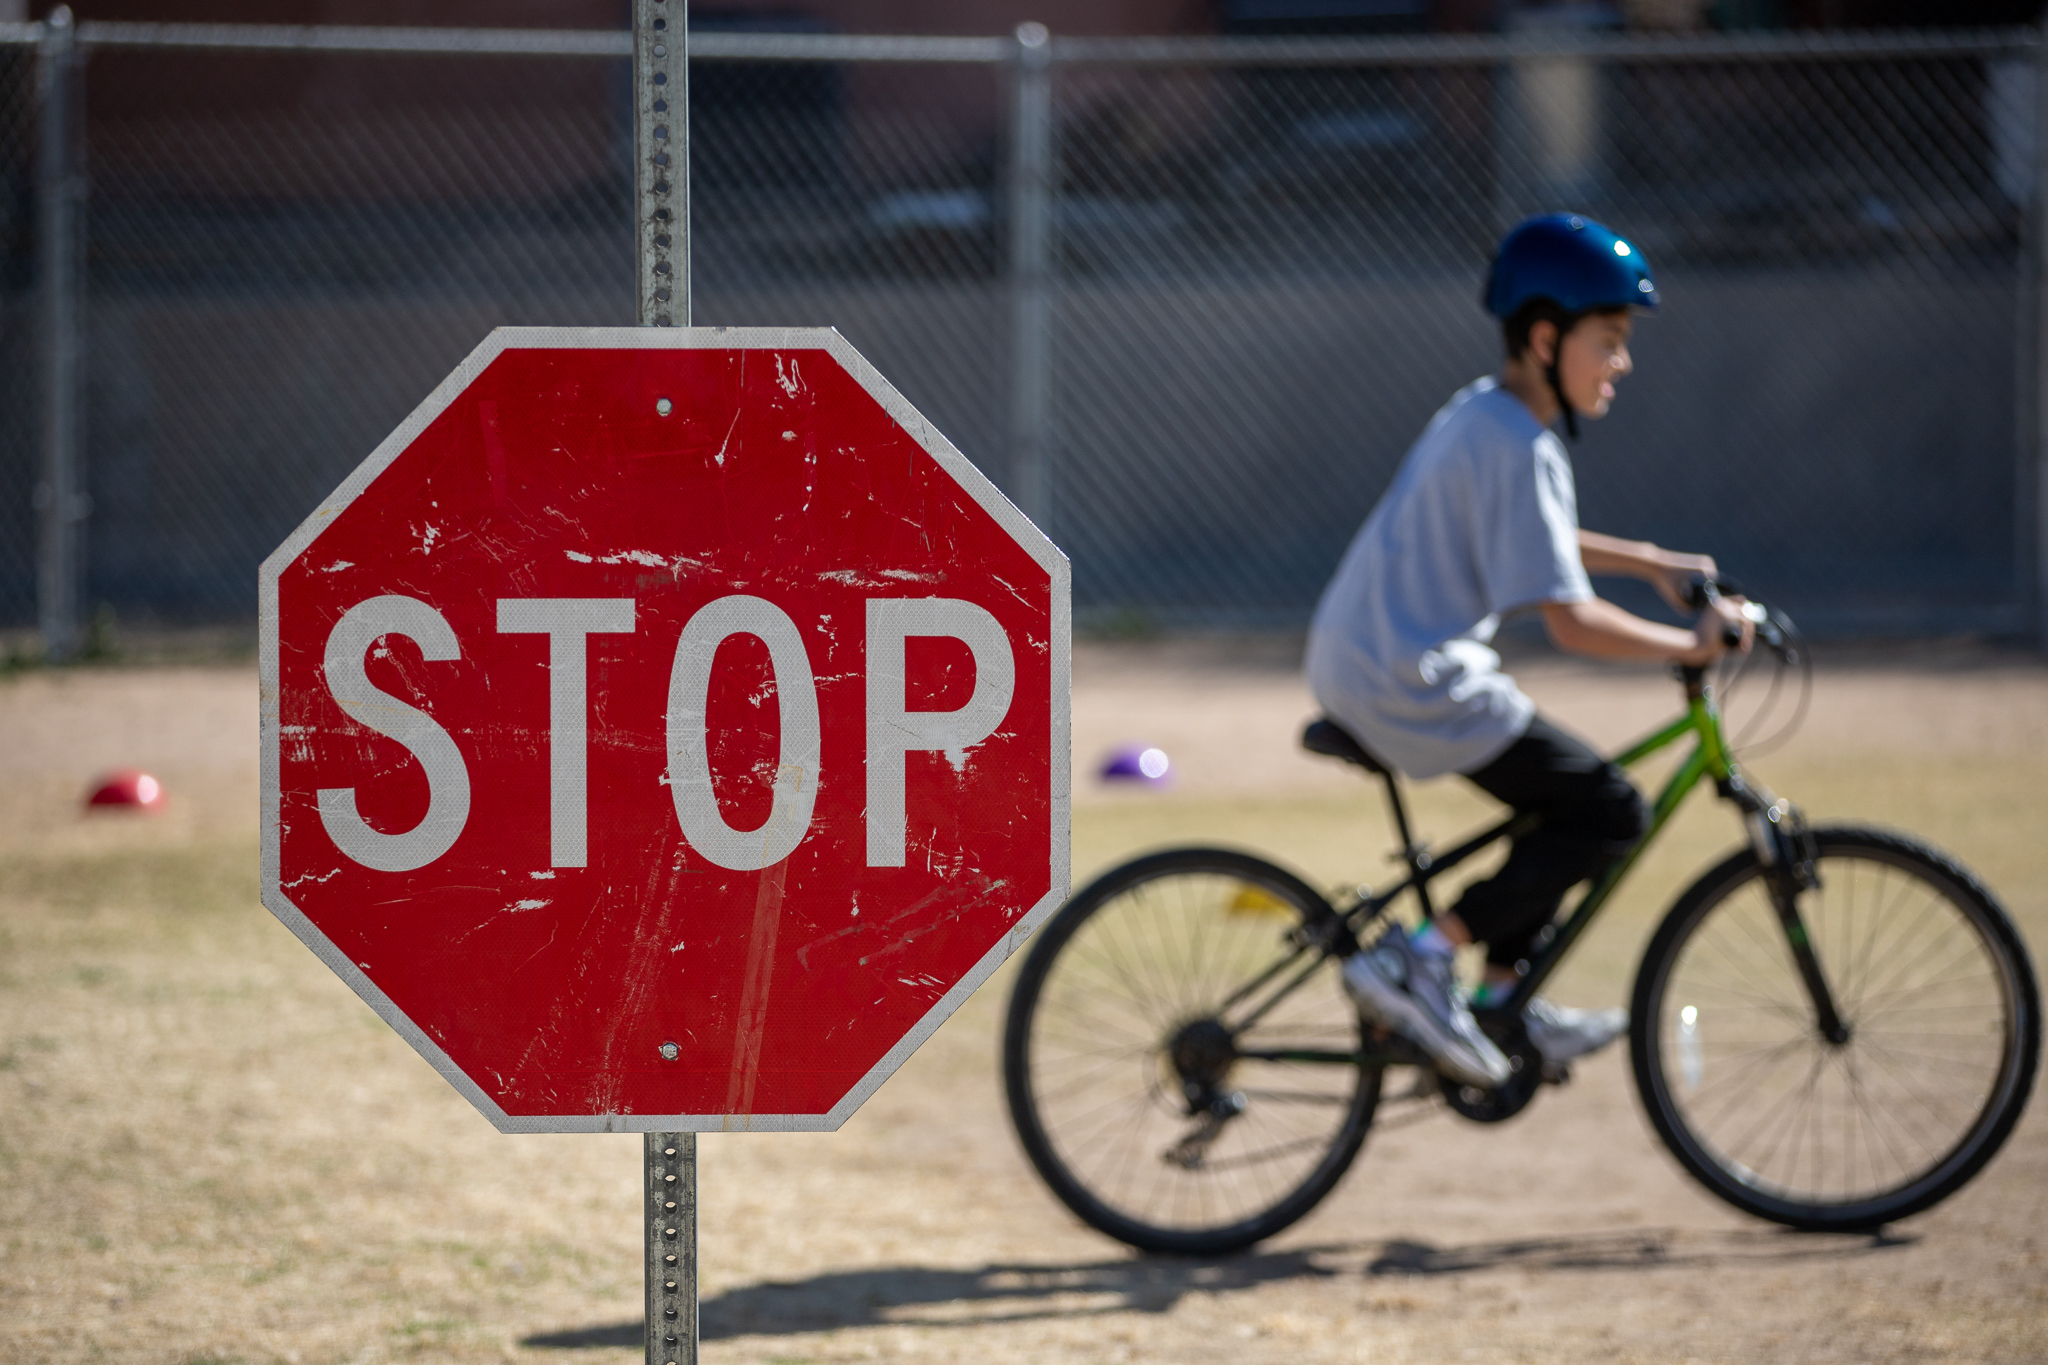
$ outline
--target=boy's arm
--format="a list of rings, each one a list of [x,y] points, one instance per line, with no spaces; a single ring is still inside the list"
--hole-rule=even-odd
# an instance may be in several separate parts
[[[1612,603],[1598,599],[1541,604],[1546,631],[1559,649],[1610,659],[1655,659],[1690,664],[1707,664],[1724,652],[1730,626],[1740,635],[1739,649],[1749,649],[1755,627],[1740,610],[1740,599],[1717,601],[1698,615],[1691,631],[1643,619]],[[1676,610],[1689,611],[1685,596],[1695,575],[1714,576],[1717,567],[1711,556],[1676,553],[1647,542],[1629,541],[1580,529],[1578,536],[1581,557],[1588,574],[1636,577],[1650,583]]]
[[[1695,575],[1711,577],[1718,571],[1713,557],[1668,551],[1649,542],[1625,540],[1581,529],[1578,534],[1581,559],[1588,574],[1632,577],[1650,583],[1673,608],[1682,612],[1689,610],[1685,597]]]
[[[1542,603],[1541,610],[1547,633],[1560,650],[1609,659],[1665,660],[1688,664],[1707,664],[1727,650],[1723,632],[1732,625],[1742,633],[1739,648],[1747,650],[1754,627],[1740,612],[1738,601],[1716,602],[1713,608],[1700,614],[1692,630],[1665,625],[1641,618],[1612,603],[1599,599]]]

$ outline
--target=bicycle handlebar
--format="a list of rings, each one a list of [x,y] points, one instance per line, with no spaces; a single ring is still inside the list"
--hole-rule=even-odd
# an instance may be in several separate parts
[[[1745,601],[1744,613],[1755,626],[1756,639],[1767,647],[1781,662],[1789,664],[1797,660],[1796,633],[1789,619],[1758,602]],[[1739,584],[1728,578],[1699,576],[1688,588],[1685,600],[1694,611],[1704,611],[1724,598],[1746,596]],[[1741,631],[1732,625],[1723,631],[1723,643],[1731,647],[1740,644]]]
[[[1742,587],[1733,580],[1723,577],[1709,577],[1703,575],[1695,577],[1688,587],[1685,596],[1686,604],[1695,611],[1704,611],[1725,596],[1745,596]]]

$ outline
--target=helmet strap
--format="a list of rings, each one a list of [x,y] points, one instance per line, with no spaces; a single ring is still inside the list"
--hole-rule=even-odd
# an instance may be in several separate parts
[[[1545,376],[1562,409],[1568,439],[1575,441],[1579,438],[1579,433],[1575,410],[1562,387],[1556,355],[1545,369]],[[1558,349],[1561,350],[1562,336],[1558,341]]]

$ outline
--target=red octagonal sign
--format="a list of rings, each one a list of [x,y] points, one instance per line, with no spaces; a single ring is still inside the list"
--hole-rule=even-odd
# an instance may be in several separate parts
[[[512,1132],[836,1128],[1051,911],[1068,887],[1069,575],[1060,553],[834,331],[500,329],[266,561],[261,572],[265,903],[500,1128]]]

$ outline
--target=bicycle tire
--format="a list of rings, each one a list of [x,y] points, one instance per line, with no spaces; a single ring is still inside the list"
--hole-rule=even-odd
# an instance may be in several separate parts
[[[1673,904],[1646,953],[1634,987],[1631,1042],[1637,1090],[1655,1130],[1683,1167],[1719,1198],[1755,1216],[1804,1230],[1867,1231],[1927,1209],[1969,1182],[1995,1154],[2019,1120],[2034,1079],[2040,1048],[2040,995],[2023,941],[1999,903],[1970,873],[1936,850],[1900,834],[1864,826],[1829,826],[1812,830],[1818,885],[1798,896],[1800,914],[1848,1035],[1837,1042],[1823,1038],[1754,851],[1739,851],[1703,875]]]
[[[1217,1002],[1290,952],[1287,935],[1306,919],[1333,913],[1321,896],[1295,875],[1257,857],[1224,849],[1188,848],[1153,854],[1112,869],[1072,898],[1041,931],[1023,965],[1010,1001],[1004,1039],[1005,1084],[1012,1117],[1025,1153],[1055,1195],[1086,1224],[1139,1250],[1206,1257],[1237,1251],[1271,1236],[1300,1219],[1334,1188],[1359,1152],[1379,1097],[1380,1069],[1370,1066],[1244,1058],[1237,1049],[1311,1048],[1362,1055],[1362,1028],[1330,959],[1309,948],[1289,970],[1311,973],[1273,1014],[1239,1035],[1211,1085],[1202,1067],[1175,1061],[1218,1013]],[[1209,1132],[1195,1086],[1245,1106]]]

